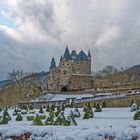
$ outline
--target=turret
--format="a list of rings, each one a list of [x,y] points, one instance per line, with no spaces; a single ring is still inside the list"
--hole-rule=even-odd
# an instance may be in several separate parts
[[[63,59],[67,61],[67,60],[71,60],[71,56],[68,48],[67,45],[64,53],[63,58]]]
[[[53,57],[51,61],[50,69],[56,68],[56,63],[54,57]]]
[[[91,54],[89,50],[88,53],[88,60],[91,61]]]
[[[72,60],[76,60],[77,56],[77,54],[75,50],[72,50],[71,54],[71,58]]]

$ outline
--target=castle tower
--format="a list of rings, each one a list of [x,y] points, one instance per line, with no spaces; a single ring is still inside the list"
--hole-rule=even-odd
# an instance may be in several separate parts
[[[71,54],[71,58],[72,60],[76,60],[77,56],[77,54],[75,50],[72,50]]]
[[[56,63],[54,57],[53,57],[51,61],[50,69],[52,69],[56,68]]]
[[[67,45],[64,53],[63,58],[63,59],[67,61],[67,60],[71,60],[71,56],[68,48]]]

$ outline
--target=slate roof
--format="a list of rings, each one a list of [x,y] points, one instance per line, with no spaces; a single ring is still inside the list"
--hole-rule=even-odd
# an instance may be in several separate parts
[[[50,69],[56,68],[56,63],[54,58],[53,56],[51,63]]]
[[[77,60],[80,61],[86,61],[87,59],[87,55],[83,52],[85,51],[81,50],[77,57]]]
[[[71,60],[71,57],[68,47],[66,47],[63,57],[63,59],[67,60]]]
[[[69,60],[82,61],[87,61],[89,56],[90,58],[91,56],[90,51],[89,51],[87,56],[83,50],[82,49],[78,55],[77,54],[75,50],[72,50],[71,55],[68,48],[69,47],[66,47],[63,57],[64,60]],[[62,59],[61,57],[60,61]]]
[[[77,58],[77,54],[75,50],[72,50],[71,54],[71,58],[72,60],[76,60]]]

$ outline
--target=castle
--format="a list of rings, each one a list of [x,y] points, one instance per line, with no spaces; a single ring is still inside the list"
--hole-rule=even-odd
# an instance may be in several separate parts
[[[82,49],[78,55],[75,50],[72,50],[71,54],[68,47],[66,47],[64,54],[60,59],[59,66],[56,66],[56,63],[54,58],[52,58],[52,59],[49,71],[49,78],[47,83],[47,87],[49,91],[78,91],[82,90],[91,89],[93,86],[93,77],[91,74],[91,57],[90,50],[86,56],[86,54]]]

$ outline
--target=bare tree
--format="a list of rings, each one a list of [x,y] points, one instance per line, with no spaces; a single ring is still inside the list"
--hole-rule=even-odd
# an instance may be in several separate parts
[[[22,93],[23,81],[24,77],[27,76],[27,73],[25,73],[21,70],[22,71],[18,70],[16,71],[14,70],[8,74],[8,78],[9,77],[11,81],[13,81],[18,89],[20,94]]]

